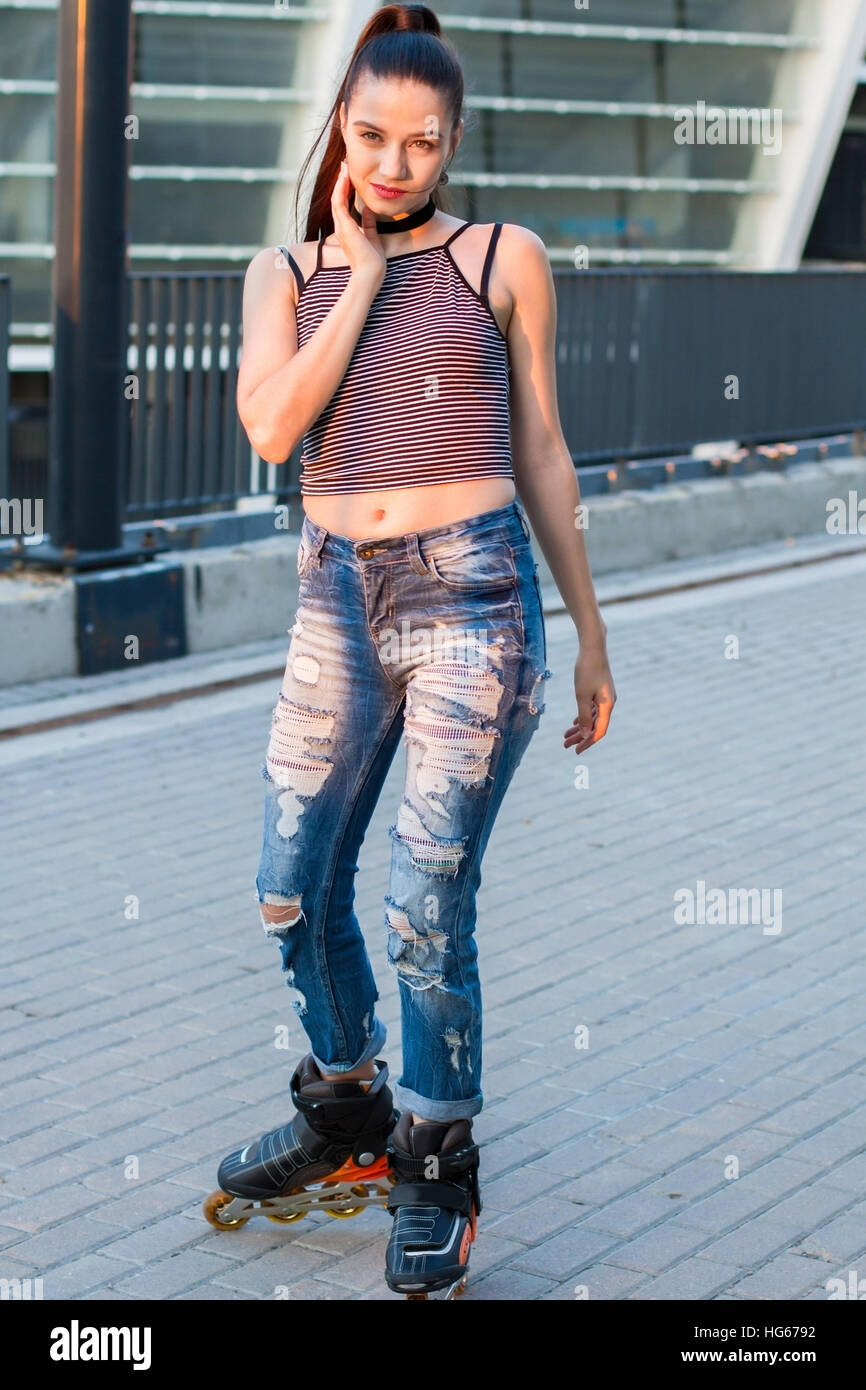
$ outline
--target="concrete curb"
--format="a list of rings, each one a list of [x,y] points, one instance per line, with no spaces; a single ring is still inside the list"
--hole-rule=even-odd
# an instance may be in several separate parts
[[[831,498],[866,497],[866,459],[851,459],[793,465],[785,471],[687,482],[651,490],[626,492],[587,499],[587,546],[594,577],[696,558],[799,536],[826,540],[827,503]],[[187,653],[201,653],[283,636],[292,623],[297,597],[297,535],[281,533],[273,538],[230,546],[165,552],[158,557],[161,567],[182,567]],[[78,673],[78,581],[73,577],[9,571],[0,574],[0,648],[3,654],[0,686]],[[532,540],[547,608],[561,608],[553,579],[536,539]],[[115,571],[112,582],[135,584],[136,568]],[[117,669],[126,665],[120,652]]]

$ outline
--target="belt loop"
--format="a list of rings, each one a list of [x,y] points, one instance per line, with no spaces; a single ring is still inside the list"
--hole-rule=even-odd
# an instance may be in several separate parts
[[[418,541],[418,533],[409,533],[406,537],[406,545],[408,558],[411,567],[416,573],[427,576],[429,573],[427,566],[420,552]]]
[[[531,534],[521,506],[515,500],[514,504],[524,533],[527,540],[531,542]]]

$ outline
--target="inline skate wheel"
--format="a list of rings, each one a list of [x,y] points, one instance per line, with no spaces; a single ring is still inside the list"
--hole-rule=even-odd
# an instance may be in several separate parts
[[[220,1190],[216,1190],[203,1202],[203,1212],[206,1219],[211,1225],[220,1230],[236,1230],[247,1223],[249,1216],[238,1216],[227,1219],[220,1218],[220,1212],[228,1205],[235,1200],[233,1196]]]

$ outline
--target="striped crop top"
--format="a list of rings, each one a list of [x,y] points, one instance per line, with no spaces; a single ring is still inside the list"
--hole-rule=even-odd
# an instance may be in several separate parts
[[[372,303],[346,371],[333,396],[303,438],[301,494],[335,494],[435,484],[496,476],[513,477],[510,438],[508,346],[487,299],[489,276],[501,224],[495,224],[486,253],[479,293],[470,286],[450,253],[450,245],[471,223],[465,222],[440,245],[387,258],[385,277]],[[342,293],[352,272],[349,266],[323,267],[320,239],[315,270],[306,283],[294,258],[284,246],[280,248],[295,274],[299,287],[297,318],[299,350],[307,342]]]

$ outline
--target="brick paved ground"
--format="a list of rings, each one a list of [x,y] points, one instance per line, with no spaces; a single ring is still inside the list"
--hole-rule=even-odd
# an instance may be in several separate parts
[[[573,635],[566,617],[548,618],[550,681],[543,725],[517,774],[488,848],[479,933],[485,997],[485,1108],[477,1121],[485,1199],[467,1299],[601,1299],[826,1299],[829,1277],[866,1276],[866,994],[864,721],[866,559],[851,559],[607,610],[611,657],[620,697],[609,739],[585,757],[591,785],[578,791],[560,737],[572,714]],[[238,1232],[215,1233],[199,1212],[226,1149],[287,1118],[287,1077],[305,1046],[272,945],[263,936],[251,892],[259,845],[262,787],[258,770],[276,689],[273,682],[0,745],[4,838],[0,1197],[0,1276],[42,1275],[46,1299],[265,1299],[287,1285],[291,1299],[389,1299],[381,1274],[389,1217],[379,1208],[342,1222],[320,1214],[283,1228],[258,1218]],[[362,852],[357,901],[379,980],[393,1070],[399,1061],[397,983],[385,965],[381,903],[403,764],[398,755]],[[678,924],[673,894],[703,879],[709,887],[781,890],[783,926]],[[274,1027],[289,1024],[293,1051],[275,1050]],[[129,894],[140,899],[139,920],[123,916]],[[739,639],[739,659],[724,659],[729,636]],[[588,1028],[588,1048],[574,1047],[578,1027]]]

